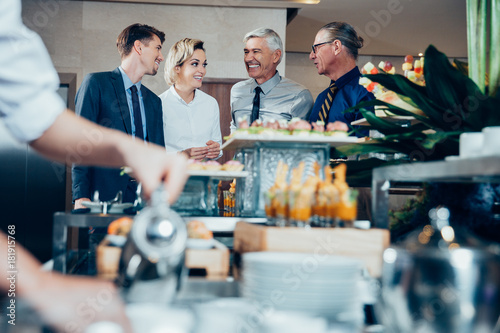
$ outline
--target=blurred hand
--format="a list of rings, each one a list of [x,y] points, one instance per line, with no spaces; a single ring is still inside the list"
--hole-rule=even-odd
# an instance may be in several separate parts
[[[206,144],[208,148],[208,152],[206,156],[207,159],[213,159],[218,157],[220,153],[220,144],[211,140],[209,140]]]
[[[132,170],[133,176],[142,183],[142,188],[146,198],[149,198],[153,191],[163,182],[164,186],[168,193],[169,202],[173,204],[182,191],[185,183],[188,177],[187,170],[187,158],[181,154],[166,154],[165,148],[151,144],[147,146],[143,144],[138,144],[133,148],[129,148],[124,152],[126,163]]]
[[[28,303],[37,313],[45,324],[53,328],[58,332],[83,332],[88,325],[100,321],[111,321],[120,325],[126,333],[132,332],[129,321],[126,315],[124,306],[115,286],[112,282],[92,278],[63,275],[59,273],[41,270],[41,265],[20,243],[16,243],[15,251],[17,276],[15,274],[16,295]],[[12,273],[5,270],[0,270],[0,295],[7,292],[11,286]],[[0,246],[7,248],[6,244],[13,240],[10,232],[7,236],[0,229]],[[8,251],[0,251],[0,263],[1,267],[7,267]]]
[[[125,307],[117,292],[116,287],[110,282],[96,279],[73,276],[64,276],[58,273],[46,272],[40,272],[38,289],[31,289],[29,295],[25,297],[41,317],[44,322],[58,332],[83,332],[88,325],[100,321],[111,321],[120,325],[124,332],[132,333],[131,325],[125,313]]]
[[[88,208],[82,204],[82,202],[87,201],[92,201],[88,198],[80,198],[75,200],[74,209],[79,209]]]
[[[201,160],[205,158],[209,150],[209,148],[207,147],[194,147],[192,148],[187,149],[183,151],[182,151],[188,158],[196,160]]]

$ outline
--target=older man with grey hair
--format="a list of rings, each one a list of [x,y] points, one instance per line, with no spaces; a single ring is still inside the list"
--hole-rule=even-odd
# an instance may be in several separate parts
[[[271,29],[265,28],[260,28],[246,34],[243,40],[245,44],[244,53],[244,60],[250,79],[236,83],[231,90],[231,109],[232,115],[231,132],[238,128],[239,120],[244,119],[251,123],[259,118],[264,122],[271,120],[289,120],[294,117],[307,119],[313,105],[313,99],[311,93],[303,86],[278,74],[277,68],[283,57],[283,42],[277,33]]]

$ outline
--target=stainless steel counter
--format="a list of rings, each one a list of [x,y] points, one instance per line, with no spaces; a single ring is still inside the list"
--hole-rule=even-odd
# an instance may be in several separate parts
[[[67,257],[68,227],[74,227],[87,228],[91,226],[94,227],[106,227],[114,220],[124,216],[125,215],[105,214],[70,214],[62,212],[56,212],[54,215],[53,230],[53,254],[54,264],[53,269],[64,273],[67,273]]]
[[[461,159],[452,157],[445,161],[406,164],[402,165],[382,167],[373,170],[372,189],[372,207],[375,227],[380,228],[388,228],[388,202],[389,188],[393,186],[395,182],[405,183],[412,182],[433,182],[478,183],[485,182],[500,183],[500,156],[489,156],[471,159]]]

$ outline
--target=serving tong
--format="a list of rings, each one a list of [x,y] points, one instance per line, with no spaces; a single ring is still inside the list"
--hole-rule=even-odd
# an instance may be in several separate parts
[[[100,207],[100,212],[103,214],[108,214],[109,210],[114,206],[120,205],[124,205],[123,200],[123,196],[122,191],[119,191],[113,199],[108,201],[100,201],[99,196],[99,191],[96,190],[93,195],[93,199],[90,204],[95,207]],[[130,206],[124,207],[120,213],[123,213],[125,209],[133,208],[136,212],[140,210],[144,207],[144,202],[142,196],[142,184],[138,183],[136,194],[136,198],[133,204],[130,204]]]

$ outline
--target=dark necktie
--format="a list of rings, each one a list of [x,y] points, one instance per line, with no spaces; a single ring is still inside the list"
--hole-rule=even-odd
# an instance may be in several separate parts
[[[133,113],[135,129],[135,137],[139,138],[144,141],[143,127],[141,114],[139,100],[137,91],[137,87],[133,84],[130,89],[131,91],[132,99]]]
[[[253,106],[252,111],[250,124],[252,124],[255,120],[259,118],[260,98],[260,94],[262,91],[262,89],[258,86],[253,90],[255,91],[255,95],[253,101]]]
[[[325,122],[325,124],[328,123],[328,118],[333,99],[336,93],[337,89],[336,85],[335,87],[335,82],[332,82],[330,86],[320,111],[319,112],[319,118],[320,120]]]

